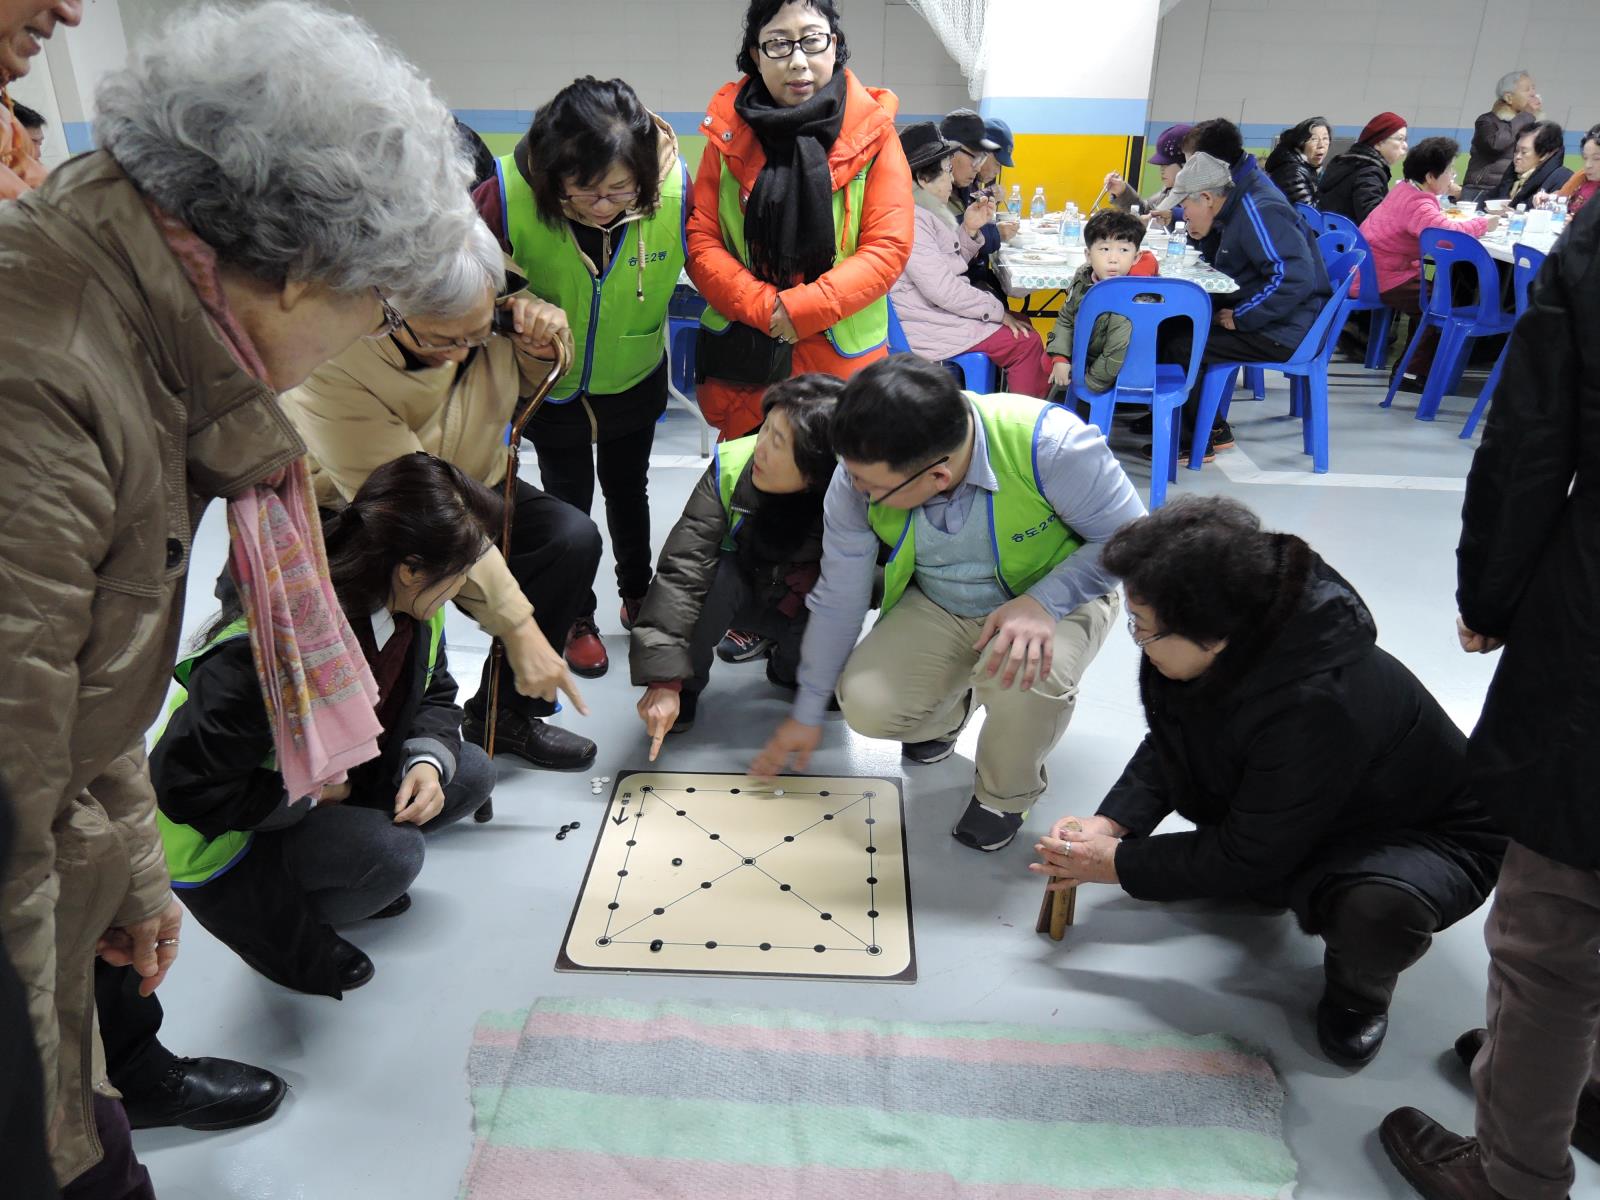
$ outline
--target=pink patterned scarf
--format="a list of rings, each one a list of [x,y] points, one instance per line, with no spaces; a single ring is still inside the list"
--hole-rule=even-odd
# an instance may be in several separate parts
[[[340,780],[349,769],[378,755],[377,685],[332,587],[308,469],[303,458],[227,501],[231,568],[247,617],[253,657],[272,728],[278,769],[289,797],[313,796],[322,785]],[[258,380],[266,380],[266,369],[249,337],[227,306],[214,251],[186,226],[147,200],[147,206],[212,322],[240,366]]]

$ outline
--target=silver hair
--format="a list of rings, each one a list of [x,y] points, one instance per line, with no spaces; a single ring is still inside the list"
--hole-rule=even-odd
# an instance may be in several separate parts
[[[1531,72],[1527,69],[1518,69],[1507,73],[1500,78],[1496,86],[1496,98],[1497,102],[1509,93],[1514,92],[1519,82],[1524,78],[1530,76]]]
[[[499,279],[501,257],[470,202],[471,168],[451,115],[416,69],[358,20],[300,0],[273,0],[244,9],[215,4],[179,10],[156,35],[133,49],[126,67],[106,77],[97,94],[96,136],[140,190],[217,250],[219,259],[267,282],[305,281],[351,295],[375,287],[405,312],[459,315],[481,301],[485,277]]]

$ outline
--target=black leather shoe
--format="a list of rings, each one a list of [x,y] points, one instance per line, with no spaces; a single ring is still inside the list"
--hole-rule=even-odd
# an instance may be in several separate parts
[[[1318,1041],[1324,1053],[1332,1060],[1349,1066],[1361,1066],[1372,1060],[1381,1048],[1388,1029],[1388,1014],[1373,1014],[1358,1012],[1332,1003],[1325,998],[1318,1004],[1316,1015]]]
[[[1424,1200],[1509,1200],[1491,1186],[1486,1175],[1476,1140],[1454,1134],[1417,1109],[1406,1107],[1391,1112],[1380,1125],[1379,1134],[1381,1144],[1394,1166]]]
[[[1580,1094],[1575,1124],[1571,1140],[1572,1146],[1593,1160],[1600,1161],[1600,1086],[1591,1081]],[[1477,1027],[1461,1035],[1454,1044],[1455,1054],[1469,1070],[1486,1043],[1488,1030]]]
[[[405,892],[389,904],[371,915],[370,919],[386,919],[396,917],[408,911],[413,904],[409,892]]]
[[[501,710],[497,721],[494,750],[496,754],[511,753],[537,767],[550,770],[578,770],[591,766],[597,755],[597,747],[593,741],[540,719],[510,710]],[[486,733],[483,721],[469,713],[462,723],[462,738],[485,749]]]
[[[364,985],[372,979],[375,973],[374,964],[364,952],[350,942],[340,938],[334,952],[334,956],[339,984],[342,991],[354,990]]]
[[[231,1060],[206,1057],[176,1059],[153,1088],[144,1092],[124,1091],[124,1106],[132,1129],[147,1129],[179,1126],[198,1131],[226,1130],[265,1121],[277,1109],[288,1089],[284,1080],[270,1071]]]

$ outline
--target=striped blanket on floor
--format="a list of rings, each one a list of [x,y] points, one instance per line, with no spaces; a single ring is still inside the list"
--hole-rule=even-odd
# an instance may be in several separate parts
[[[564,1200],[568,1197],[725,1200],[1263,1200],[1290,1193],[1297,1167],[1281,1137],[1282,1090],[1268,1062],[1229,1038],[1084,1032],[999,1024],[926,1024],[834,1018],[806,1013],[669,1003],[544,999],[524,1011],[485,1014],[476,1030],[468,1066],[477,1140],[462,1188],[462,1200]]]

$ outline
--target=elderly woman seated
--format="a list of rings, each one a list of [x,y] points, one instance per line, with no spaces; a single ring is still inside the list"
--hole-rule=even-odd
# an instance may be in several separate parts
[[[1319,192],[1318,173],[1327,156],[1331,143],[1330,127],[1326,119],[1320,116],[1307,119],[1281,133],[1265,164],[1265,171],[1291,203],[1316,204]]]
[[[974,285],[965,275],[969,263],[982,247],[981,228],[994,218],[993,199],[976,201],[959,221],[949,205],[953,187],[951,159],[958,147],[946,141],[932,122],[909,125],[899,136],[914,177],[915,237],[910,260],[889,294],[912,351],[938,362],[971,351],[982,353],[1007,371],[1007,390],[1041,398],[1046,394],[1050,368],[1039,333],[1011,313],[997,296]]]
[[[1414,327],[1420,318],[1421,269],[1419,235],[1428,227],[1454,230],[1475,238],[1497,227],[1500,218],[1495,215],[1458,220],[1446,216],[1440,202],[1458,190],[1454,165],[1460,145],[1446,136],[1425,138],[1408,152],[1403,168],[1404,180],[1393,188],[1360,226],[1372,253],[1381,300],[1388,306],[1410,316]],[[1438,329],[1430,325],[1414,352],[1407,377],[1402,382],[1402,390],[1421,392],[1438,342]]]
[[[1353,587],[1297,536],[1263,531],[1255,513],[1223,497],[1184,497],[1122,528],[1104,547],[1102,563],[1125,582],[1131,635],[1144,654],[1138,678],[1149,731],[1095,816],[1064,818],[1035,847],[1042,860],[1030,867],[1064,887],[1111,882],[1139,900],[1170,901],[1239,897],[1293,910],[1302,929],[1323,938],[1325,987],[1315,1015],[1319,1042],[1329,1058],[1356,1066],[1376,1055],[1387,1031],[1387,1011],[1399,974],[1422,957],[1434,935],[1478,908],[1493,887],[1506,844],[1468,793],[1465,736],[1407,668],[1376,645],[1373,617]],[[1173,812],[1193,826],[1156,832]]]
[[[1563,128],[1553,121],[1538,121],[1518,134],[1512,159],[1512,168],[1487,198],[1494,199],[1507,199],[1512,209],[1522,205],[1533,206],[1537,196],[1556,191],[1566,184],[1574,173],[1563,162],[1565,141]]]
[[[1331,159],[1321,173],[1317,204],[1322,211],[1342,214],[1359,225],[1381,202],[1390,188],[1393,165],[1404,157],[1408,149],[1408,128],[1404,118],[1392,112],[1383,112],[1372,118],[1349,149]]]

